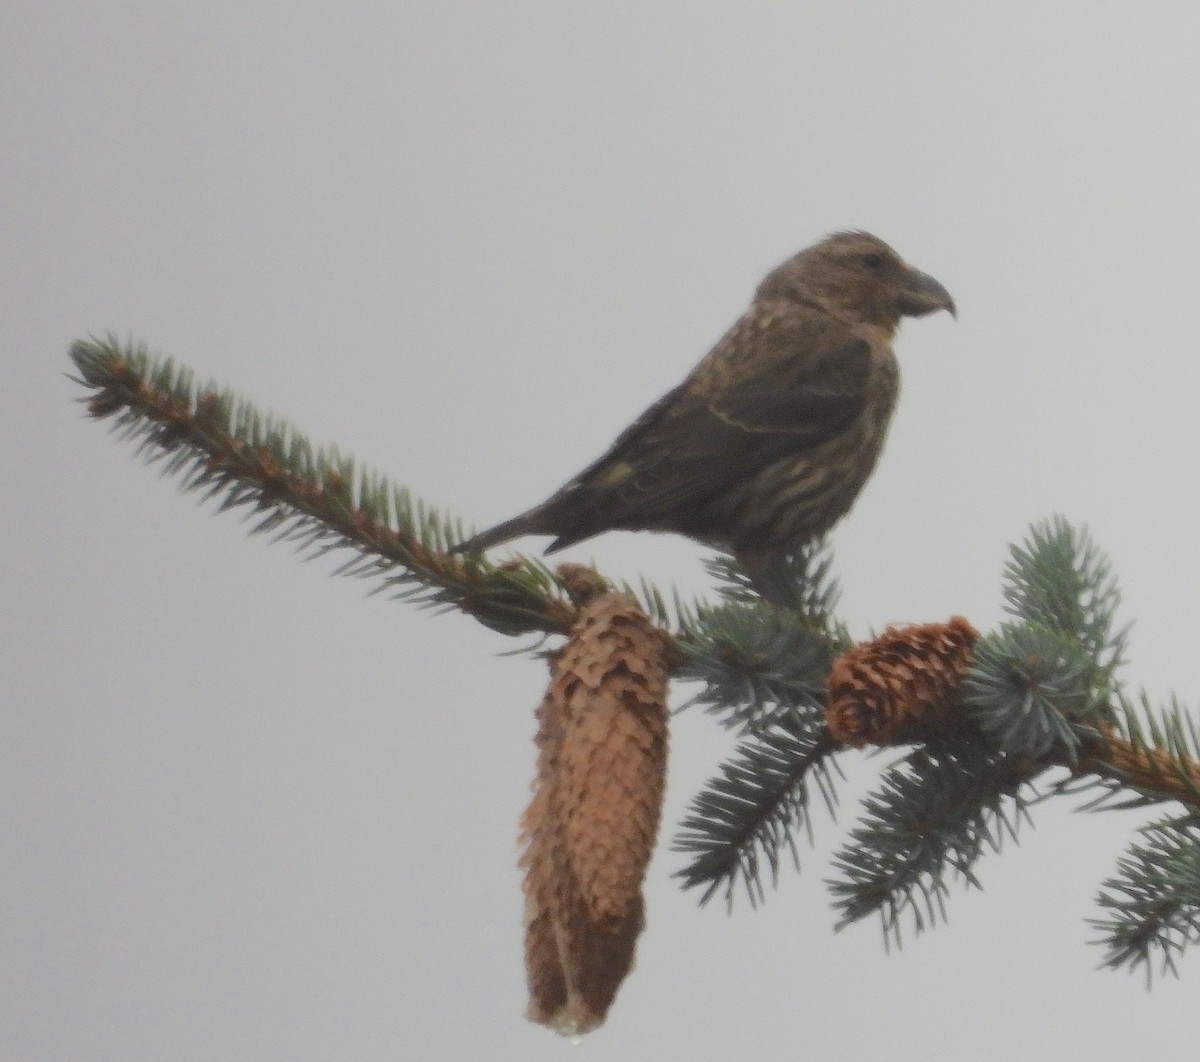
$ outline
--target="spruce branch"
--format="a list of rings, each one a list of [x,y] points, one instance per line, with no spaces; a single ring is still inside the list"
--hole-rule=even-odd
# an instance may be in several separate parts
[[[1015,840],[1020,819],[1027,818],[1025,789],[1038,770],[995,750],[979,737],[966,736],[926,743],[886,771],[879,791],[865,802],[861,825],[851,832],[848,843],[834,861],[843,878],[829,882],[840,916],[837,929],[877,912],[881,915],[885,942],[901,943],[901,917],[907,912],[917,933],[944,920],[949,877],[958,877],[970,886],[981,887],[972,867],[986,848],[999,851],[1005,833]]]
[[[1116,677],[1125,657],[1126,629],[1115,622],[1120,596],[1111,566],[1087,533],[1056,517],[1034,526],[1025,542],[1012,548],[1002,583],[1009,620],[983,636],[962,619],[895,629],[854,646],[835,612],[837,589],[823,545],[809,546],[756,571],[755,585],[767,585],[772,603],[764,602],[732,558],[719,556],[708,564],[721,596],[715,603],[689,604],[643,581],[637,591],[654,654],[627,653],[620,674],[645,674],[652,655],[666,674],[701,686],[693,698],[739,734],[737,749],[693,801],[675,845],[691,859],[677,875],[705,901],[722,889],[728,903],[740,884],[756,906],[777,878],[785,849],[799,866],[795,835],[810,831],[814,792],[833,810],[837,753],[867,745],[906,749],[886,771],[835,863],[842,876],[831,884],[842,926],[878,912],[888,941],[899,942],[902,922],[920,931],[943,919],[950,880],[978,886],[974,864],[1016,831],[1034,800],[1084,789],[1101,790],[1088,809],[1180,803],[1185,813],[1146,828],[1099,895],[1107,966],[1150,967],[1156,955],[1166,970],[1200,933],[1200,727],[1177,701],[1160,710],[1126,697]],[[138,452],[189,491],[245,513],[253,531],[294,543],[309,558],[340,550],[348,555],[336,572],[371,579],[377,591],[443,610],[457,607],[502,634],[564,635],[578,628],[591,603],[615,590],[598,572],[573,564],[555,570],[524,556],[500,565],[448,552],[464,535],[460,523],[332,448],[318,450],[282,420],[263,415],[227,390],[197,385],[190,370],[110,338],[76,343],[71,350],[89,413],[138,443]],[[1052,772],[1066,780],[1036,788]]]
[[[1103,966],[1114,968],[1144,966],[1148,985],[1152,976],[1154,956],[1158,955],[1163,973],[1178,974],[1175,960],[1191,944],[1200,940],[1200,821],[1190,818],[1167,820],[1142,828],[1143,843],[1135,844],[1118,863],[1118,874],[1105,882],[1097,902],[1109,917],[1089,920],[1102,936],[1098,942],[1107,948]]]
[[[824,701],[826,676],[842,645],[831,641],[825,632],[812,626],[804,616],[767,605],[760,600],[727,602],[699,609],[680,645],[684,657],[675,677],[703,684],[687,705],[699,704],[722,720],[726,726],[742,730],[758,730],[778,716],[796,712],[818,713]]]
[[[980,640],[963,686],[963,695],[974,722],[995,745],[1015,755],[1045,756],[1055,749],[1073,763],[1088,732],[1079,725],[1097,708],[1090,682],[1094,664],[1078,642],[1051,628],[1009,623]]]
[[[262,414],[227,390],[196,386],[192,372],[168,359],[153,359],[144,348],[123,346],[111,338],[76,342],[69,353],[79,372],[78,382],[93,391],[85,406],[94,418],[112,418],[118,436],[139,440],[139,452],[151,462],[160,462],[164,474],[179,475],[182,490],[220,499],[219,510],[245,508],[254,533],[271,533],[275,539],[294,542],[309,558],[344,549],[354,553],[336,573],[374,579],[378,591],[438,609],[457,607],[502,634],[566,633],[578,614],[560,579],[545,566],[526,557],[498,567],[482,559],[449,555],[446,547],[465,536],[460,524],[374,472],[364,470],[334,449],[318,450],[283,421]]]
[[[684,889],[703,887],[701,905],[723,888],[728,906],[739,883],[744,887],[753,907],[766,898],[763,882],[764,864],[773,884],[777,879],[782,855],[786,848],[798,870],[799,857],[793,836],[802,828],[811,838],[810,797],[815,786],[832,815],[835,803],[830,755],[837,747],[819,718],[795,713],[779,716],[744,740],[719,772],[694,799],[674,841],[673,850],[692,856],[689,865],[676,873]]]
[[[893,628],[837,659],[831,672],[827,722],[836,739],[848,744],[890,746],[917,741],[923,743],[885,775],[882,790],[865,804],[865,817],[837,861],[844,878],[831,884],[845,925],[877,910],[882,916],[886,941],[900,942],[900,916],[909,911],[918,932],[944,919],[949,877],[978,885],[971,868],[986,846],[997,847],[1005,831],[1016,838],[1016,824],[1036,798],[1033,781],[1052,769],[1067,768],[1068,779],[1049,788],[1048,796],[1100,785],[1106,794],[1089,807],[1123,807],[1175,800],[1200,813],[1200,731],[1177,705],[1157,716],[1143,700],[1144,723],[1127,703],[1121,713],[1093,705],[1091,674],[1084,663],[1055,672],[1048,646],[1084,651],[1059,629],[1005,625],[996,643],[981,638],[973,659],[963,652],[974,638],[963,620],[949,624]],[[1151,945],[1170,953],[1179,917]],[[1013,629],[1046,641],[1006,641]],[[1037,666],[1039,695],[1031,695],[1028,671]],[[980,676],[995,671],[995,685],[984,688]],[[1132,790],[1135,798],[1118,804],[1111,797]],[[1129,887],[1148,888],[1149,875]],[[1015,682],[1009,671],[1026,669]],[[1057,701],[1044,695],[1047,688],[1057,692]]]
[[[1034,525],[1025,543],[1011,547],[1002,585],[1007,611],[1014,617],[980,642],[964,684],[964,696],[974,722],[999,747],[1015,755],[1054,756],[1074,764],[1083,743],[1096,727],[1113,719],[1109,704],[1118,693],[1113,675],[1123,661],[1128,628],[1115,626],[1120,593],[1109,562],[1084,529],[1075,529],[1059,515]]]
[[[837,620],[834,612],[840,595],[840,588],[832,573],[832,554],[825,539],[818,539],[790,553],[779,554],[763,565],[758,577],[770,586],[773,601],[782,604],[814,630],[825,632],[831,639],[848,641],[848,635]],[[719,594],[727,601],[762,605],[762,597],[748,574],[731,554],[720,552],[705,561],[706,570],[717,580]]]
[[[1121,595],[1110,563],[1085,528],[1075,528],[1059,514],[1033,525],[1025,542],[1011,547],[1002,585],[1008,611],[1024,623],[1055,630],[1078,643],[1095,664],[1099,695],[1107,692],[1102,685],[1123,662],[1128,628],[1114,625]]]

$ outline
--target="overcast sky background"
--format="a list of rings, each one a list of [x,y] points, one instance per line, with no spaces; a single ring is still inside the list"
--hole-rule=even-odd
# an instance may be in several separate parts
[[[874,922],[833,935],[827,865],[882,758],[852,769],[839,825],[818,821],[818,845],[759,910],[700,908],[669,879],[682,862],[667,845],[686,804],[730,746],[706,717],[676,718],[663,843],[648,875],[648,932],[607,1025],[575,1049],[525,1020],[515,823],[527,799],[543,667],[460,615],[435,616],[376,597],[198,507],[81,415],[65,352],[74,338],[111,330],[171,354],[481,526],[538,500],[598,454],[627,422],[682,377],[742,310],[763,273],[834,228],[870,228],[949,287],[961,314],[908,322],[899,341],[905,390],[882,466],[835,538],[845,617],[858,637],[891,623],[965,615],[985,630],[1000,619],[999,578],[1008,544],[1053,511],[1088,525],[1119,571],[1134,632],[1128,682],[1197,704],[1200,282],[1200,14],[1183,4],[739,3],[38,3],[10,0],[0,8],[0,213],[3,236],[1,349],[9,377],[0,429],[3,518],[0,790],[0,1056],[16,1060],[657,1059],[999,1060],[1179,1057],[1194,1049],[1199,957],[1147,994],[1140,977],[1099,971],[1085,918],[1141,817],[1043,808],[1019,845],[981,863],[984,892],[954,891],[948,924],[886,956]],[[700,547],[664,536],[610,535],[569,552],[611,574],[705,590]]]

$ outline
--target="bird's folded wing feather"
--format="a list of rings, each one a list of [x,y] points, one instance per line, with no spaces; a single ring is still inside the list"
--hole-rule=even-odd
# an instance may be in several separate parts
[[[828,315],[803,310],[764,318],[751,312],[738,322],[688,379],[653,405],[616,440],[609,452],[564,487],[555,500],[592,501],[616,523],[625,518],[647,520],[702,501],[789,455],[802,453],[845,430],[860,415],[866,402],[872,352],[868,341]],[[581,525],[579,537],[591,532]]]

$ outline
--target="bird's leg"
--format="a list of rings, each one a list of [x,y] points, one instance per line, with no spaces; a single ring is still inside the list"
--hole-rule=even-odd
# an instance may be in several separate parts
[[[790,608],[794,603],[791,588],[783,577],[784,566],[783,557],[777,550],[765,550],[740,549],[734,551],[734,556],[747,576],[752,588],[766,601],[779,607]]]

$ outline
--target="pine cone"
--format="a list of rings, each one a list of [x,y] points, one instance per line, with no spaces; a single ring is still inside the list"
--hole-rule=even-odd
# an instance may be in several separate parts
[[[963,724],[960,687],[979,633],[963,618],[955,616],[948,623],[888,627],[880,637],[859,644],[833,662],[828,678],[827,725],[833,738],[848,746],[900,744],[931,737]]]
[[[666,781],[668,642],[628,595],[605,593],[584,607],[566,645],[551,660],[551,682],[538,711],[538,764],[532,801],[522,820],[526,901],[526,961],[531,1019],[571,1036],[588,1031],[602,1023],[619,987],[632,965],[636,941],[644,923],[641,885],[657,834]]]

